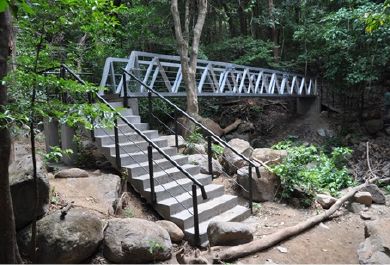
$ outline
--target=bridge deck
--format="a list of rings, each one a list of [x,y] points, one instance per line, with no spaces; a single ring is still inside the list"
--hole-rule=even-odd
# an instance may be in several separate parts
[[[199,96],[223,96],[276,97],[308,97],[317,96],[317,81],[314,79],[297,74],[273,70],[213,61],[202,60],[198,60],[196,73],[197,91]],[[110,57],[106,59],[105,65],[100,85],[109,89],[113,92],[119,94],[123,94],[123,82],[122,69],[133,72],[137,77],[154,89],[167,96],[185,96],[185,88],[181,70],[180,57],[135,51],[134,50],[128,58],[114,58]],[[143,97],[147,95],[145,88],[132,80],[127,75],[126,80],[128,87],[128,94],[134,97]]]

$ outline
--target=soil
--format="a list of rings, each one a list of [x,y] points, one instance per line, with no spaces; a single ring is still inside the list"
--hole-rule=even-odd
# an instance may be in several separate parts
[[[234,263],[248,264],[267,263],[323,264],[325,263],[336,264],[345,264],[358,263],[357,250],[360,243],[364,241],[364,220],[361,219],[360,215],[343,210],[342,215],[315,227],[272,248],[238,260]],[[274,232],[282,228],[294,225],[305,220],[309,217],[318,214],[316,210],[295,209],[289,206],[272,202],[262,203],[256,215],[247,220],[248,223],[255,224],[257,228],[255,238],[260,238],[264,235]],[[374,205],[368,211],[378,218],[389,217],[390,213],[389,205]],[[288,253],[282,253],[277,247],[285,247]]]

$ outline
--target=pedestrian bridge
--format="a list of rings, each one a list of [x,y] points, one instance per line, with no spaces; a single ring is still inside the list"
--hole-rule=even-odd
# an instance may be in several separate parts
[[[196,79],[198,96],[229,96],[284,97],[314,97],[318,95],[316,79],[293,73],[240,65],[230,63],[204,60],[197,60]],[[127,95],[134,97],[143,97],[147,96],[147,89],[138,82],[132,82],[130,75],[123,75],[123,69],[134,74],[140,80],[164,96],[186,96],[185,88],[179,56],[166,55],[137,51],[133,51],[128,58],[116,58],[110,57],[106,59],[100,86],[105,88],[116,94],[124,95],[123,87],[127,87]],[[125,77],[127,86],[123,86],[124,79]],[[103,88],[100,94],[104,93]]]

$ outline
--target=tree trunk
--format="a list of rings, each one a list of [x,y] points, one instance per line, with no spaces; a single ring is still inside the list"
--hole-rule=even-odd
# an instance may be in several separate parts
[[[275,62],[278,62],[280,57],[279,52],[278,38],[278,34],[275,23],[274,14],[274,1],[272,0],[268,0],[269,8],[269,16],[271,20],[272,25],[271,28],[271,35],[272,41],[274,45],[273,49],[273,53]]]
[[[184,34],[182,28],[179,9],[177,0],[172,0],[171,5],[171,12],[173,17],[176,40],[181,60],[182,72],[183,77],[186,88],[187,98],[187,112],[190,114],[198,114],[199,111],[198,106],[198,102],[196,82],[196,70],[200,39],[207,12],[207,0],[197,0],[197,19],[193,31],[191,50],[189,52],[189,27],[191,18],[190,5],[191,0],[186,0],[185,6],[184,27]]]
[[[10,191],[8,167],[10,154],[10,135],[8,129],[4,126],[5,124],[0,121],[0,263],[18,263],[18,253],[16,239],[14,216],[12,204],[12,199]],[[0,36],[1,34],[0,43],[0,110],[2,113],[7,102],[7,90],[5,86],[1,81],[5,76],[7,72],[7,61],[9,54],[10,46],[9,48],[10,25],[9,16],[8,11],[0,13]]]
[[[248,27],[247,24],[247,20],[245,12],[245,1],[241,1],[239,5],[237,12],[238,11],[239,20],[240,24],[240,34],[244,36],[245,36],[249,33],[247,31]]]

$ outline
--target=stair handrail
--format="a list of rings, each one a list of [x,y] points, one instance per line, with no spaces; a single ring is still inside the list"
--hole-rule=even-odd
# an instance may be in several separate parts
[[[154,148],[165,158],[172,164],[197,186],[199,187],[201,191],[202,197],[205,201],[207,198],[207,194],[205,190],[204,185],[199,182],[199,181],[195,179],[182,167],[175,161],[170,158],[159,146],[152,141],[141,131],[129,122],[128,121],[124,116],[115,110],[115,108],[110,105],[104,98],[97,93],[95,91],[94,96],[96,97],[102,102],[115,112],[116,112],[117,117],[118,117],[127,125],[131,128],[147,142]],[[88,84],[87,83],[73,71],[67,66],[65,64],[61,64],[61,67],[67,71],[69,73],[80,83],[84,85]]]
[[[252,167],[255,168],[256,174],[259,179],[261,176],[259,168],[262,166],[254,162],[238,152],[232,146],[210,130],[186,112],[184,111],[175,104],[145,83],[138,78],[132,73],[123,68],[122,68],[124,75],[128,75],[145,88],[151,93],[152,93],[175,109],[177,111],[193,122],[193,123],[201,128],[206,132],[219,143],[228,148],[235,154],[243,160],[249,164],[249,173],[248,171],[249,179],[249,206],[252,212],[253,212],[252,175]],[[128,95],[127,90],[127,81],[125,78],[122,86],[125,90],[124,93],[125,101]],[[210,140],[209,143],[210,146]],[[212,172],[209,173],[212,174]]]
[[[257,168],[260,166],[238,152],[229,144],[210,130],[202,124],[199,122],[186,112],[181,109],[176,105],[173,103],[168,99],[155,90],[139,79],[133,74],[129,72],[122,68],[125,73],[132,77],[136,81],[140,84],[145,87],[154,94],[163,100],[178,111],[187,118],[189,119],[198,126],[202,128],[204,130],[220,143],[231,150],[231,151],[254,167]]]

